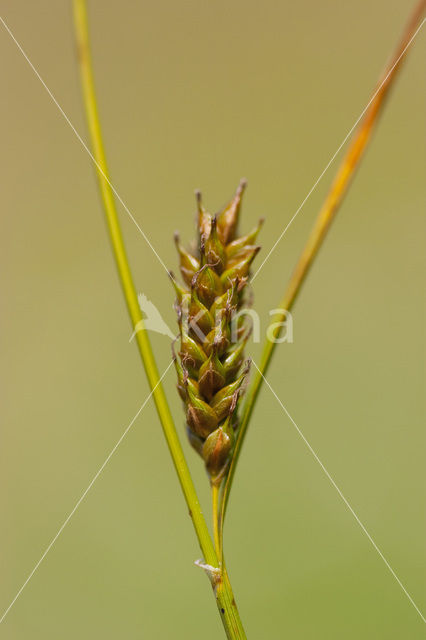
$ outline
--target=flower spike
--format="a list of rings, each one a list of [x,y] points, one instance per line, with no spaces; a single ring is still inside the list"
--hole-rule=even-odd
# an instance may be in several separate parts
[[[194,255],[183,248],[176,233],[175,241],[179,256],[181,273],[186,286],[180,286],[170,274],[176,293],[175,308],[177,312],[180,331],[180,349],[178,355],[173,354],[177,377],[177,388],[185,407],[188,438],[191,444],[203,459],[212,484],[219,485],[231,458],[238,424],[238,407],[250,366],[249,360],[240,374],[244,359],[244,350],[251,331],[239,316],[236,331],[231,331],[234,316],[247,302],[246,290],[250,277],[250,267],[259,250],[255,242],[263,220],[249,234],[240,237],[236,236],[242,196],[247,182],[242,180],[234,196],[221,212],[212,217],[203,206],[200,191],[196,192],[197,207],[198,253]]]

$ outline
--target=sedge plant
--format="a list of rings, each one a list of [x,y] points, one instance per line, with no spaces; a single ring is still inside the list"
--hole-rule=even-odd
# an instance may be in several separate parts
[[[208,576],[227,638],[235,640],[246,638],[225,564],[223,540],[225,516],[236,468],[253,411],[268,367],[276,347],[277,340],[268,340],[263,348],[261,360],[241,407],[241,399],[247,384],[250,362],[243,354],[251,331],[238,311],[251,302],[248,292],[252,263],[258,253],[257,236],[262,223],[245,235],[239,235],[241,200],[247,182],[242,181],[230,202],[214,217],[206,211],[197,192],[197,220],[196,239],[191,248],[186,249],[175,234],[181,279],[169,274],[175,290],[179,334],[172,346],[172,358],[177,374],[177,388],[183,404],[187,433],[190,443],[204,461],[211,487],[212,501],[212,536],[201,508],[164,390],[147,332],[143,329],[144,325],[121,231],[115,201],[116,192],[109,177],[97,105],[89,42],[86,0],[73,0],[76,36],[85,108],[94,161],[112,249],[136,341],[163,431],[203,557],[199,564]],[[421,0],[410,18],[394,54],[363,113],[278,307],[282,310],[271,321],[272,334],[277,339],[284,319],[284,313],[292,308],[365,152],[387,96],[411,43],[424,21],[425,0]]]

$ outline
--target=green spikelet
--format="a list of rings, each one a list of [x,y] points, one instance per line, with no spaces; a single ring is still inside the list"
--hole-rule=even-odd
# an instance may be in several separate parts
[[[219,483],[229,463],[238,427],[238,402],[251,364],[247,361],[242,371],[244,360],[243,351],[251,330],[239,318],[238,331],[231,332],[231,324],[235,315],[244,305],[244,291],[249,279],[251,263],[260,249],[254,244],[263,220],[246,236],[237,237],[237,228],[242,196],[247,182],[241,181],[236,193],[228,205],[217,216],[211,216],[202,205],[200,192],[196,192],[198,213],[198,249],[197,256],[185,250],[180,243],[178,233],[174,237],[180,260],[180,269],[186,288],[175,282],[174,277],[170,274],[177,296],[175,304],[180,332],[180,348],[177,356],[173,353],[178,380],[178,391],[184,403],[189,441],[204,460],[206,468],[212,483]],[[238,337],[236,342],[231,342],[234,334]]]

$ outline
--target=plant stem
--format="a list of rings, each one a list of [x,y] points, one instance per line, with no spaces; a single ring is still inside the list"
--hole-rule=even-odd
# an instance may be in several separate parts
[[[218,608],[228,638],[232,640],[245,639],[245,635],[235,602],[229,580],[223,580],[219,567],[219,563],[183,452],[160,379],[159,373],[146,330],[139,330],[136,334],[136,340],[163,430],[204,558],[205,564],[211,567],[214,571],[207,571],[215,593]],[[111,184],[109,177],[98,112],[90,52],[86,1],[82,0],[73,0],[74,15],[84,101],[101,196],[105,212],[109,234],[120,280],[133,329],[143,326],[143,321],[123,240]]]
[[[305,246],[293,272],[284,295],[278,306],[283,311],[275,315],[271,321],[271,326],[275,324],[273,337],[278,339],[282,326],[276,325],[285,321],[286,313],[292,309],[302,285],[349,187],[352,179],[369,142],[373,128],[384,105],[386,98],[404,59],[409,46],[424,22],[420,23],[426,4],[425,0],[421,0],[411,16],[396,50],[381,79],[347,151],[312,229]],[[232,460],[224,483],[221,501],[220,538],[222,542],[225,514],[234,475],[250,419],[265,375],[277,344],[276,340],[267,340],[264,346],[259,367],[247,395],[243,410]]]
[[[221,566],[221,562],[222,558],[220,537],[219,532],[219,513],[218,508],[219,486],[215,483],[211,484],[212,506],[212,517],[214,538],[215,550]]]

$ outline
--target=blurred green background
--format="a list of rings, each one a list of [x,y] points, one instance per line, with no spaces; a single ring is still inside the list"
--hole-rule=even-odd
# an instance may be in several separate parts
[[[362,110],[414,4],[395,0],[306,3],[268,1],[100,2],[89,3],[94,61],[103,126],[113,183],[167,265],[177,269],[172,233],[178,227],[186,241],[193,237],[194,187],[202,188],[206,204],[215,212],[231,195],[241,176],[249,178],[241,227],[248,231],[261,215],[268,219],[260,237],[265,256]],[[134,344],[128,344],[130,329],[107,238],[91,162],[4,28],[0,29],[2,99],[0,103],[3,308],[2,352],[1,541],[1,610],[7,607],[147,395],[148,388]],[[420,608],[426,608],[423,411],[425,314],[421,299],[424,264],[424,168],[423,132],[425,32],[423,28],[399,78],[369,152],[297,304],[294,315],[294,344],[280,346],[267,377]],[[229,570],[249,639],[418,639],[425,633],[420,618],[269,391],[262,390],[234,486],[225,536]],[[207,580],[193,563],[200,553],[152,403],[149,403],[3,622],[0,636],[8,639],[141,638],[217,639],[224,636]],[[2,15],[77,129],[86,138],[69,2],[2,0]],[[265,322],[277,302],[335,171],[332,165],[253,285],[257,308]],[[173,293],[163,269],[124,211],[119,209],[137,288],[156,303],[169,325],[174,326]],[[201,462],[183,441],[206,512],[209,508],[208,484]],[[171,370],[164,382],[181,435],[183,420]],[[162,371],[171,357],[168,337],[153,335],[152,340]],[[250,346],[253,357],[259,356],[259,345]]]

